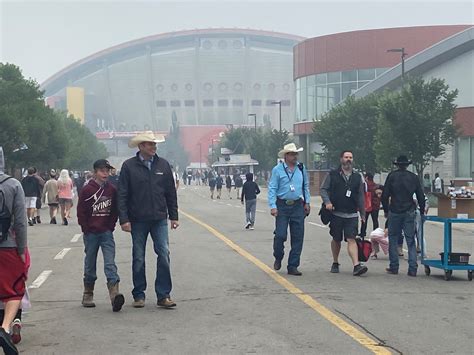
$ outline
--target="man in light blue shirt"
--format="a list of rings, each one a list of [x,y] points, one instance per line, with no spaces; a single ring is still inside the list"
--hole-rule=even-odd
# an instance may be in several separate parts
[[[274,255],[275,259],[274,268],[278,271],[281,267],[281,262],[284,256],[284,244],[287,239],[288,226],[290,228],[291,242],[291,249],[288,260],[288,275],[302,276],[302,274],[298,269],[300,262],[300,257],[303,245],[304,233],[304,219],[310,212],[310,202],[309,181],[306,169],[304,168],[303,164],[298,163],[298,153],[303,151],[303,147],[298,149],[294,143],[286,145],[279,153],[279,157],[285,160],[272,169],[272,175],[269,183],[268,202],[272,214],[276,219],[276,226],[274,234]]]

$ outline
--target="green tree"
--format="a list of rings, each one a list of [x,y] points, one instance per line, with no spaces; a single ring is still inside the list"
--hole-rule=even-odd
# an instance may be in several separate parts
[[[330,162],[335,165],[339,163],[339,158],[340,152],[346,149],[350,149],[354,154],[355,163],[361,170],[375,172],[379,170],[374,147],[374,142],[377,129],[377,117],[378,113],[377,102],[377,96],[371,95],[360,99],[356,99],[352,96],[348,97],[341,103],[322,116],[320,121],[315,122],[313,130],[316,138],[323,146]]]
[[[426,81],[421,78],[413,78],[398,92],[388,93],[382,97],[379,103],[379,118],[375,144],[377,156],[377,160],[381,167],[388,169],[392,166],[392,160],[401,154],[405,154],[411,159],[418,175],[421,180],[425,168],[431,159],[442,155],[445,151],[447,146],[453,144],[457,134],[457,128],[454,124],[453,119],[456,107],[454,102],[458,94],[458,90],[449,90],[449,86],[441,79],[433,79]]]

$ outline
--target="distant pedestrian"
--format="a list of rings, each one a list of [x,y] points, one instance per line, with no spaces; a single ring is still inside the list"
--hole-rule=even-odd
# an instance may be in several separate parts
[[[217,198],[217,199],[221,199],[222,189],[224,182],[222,177],[219,173],[216,179]]]
[[[176,307],[176,303],[170,298],[172,287],[170,260],[168,228],[168,217],[172,230],[179,228],[177,195],[172,171],[169,163],[164,159],[156,154],[158,142],[165,141],[150,132],[141,134],[131,139],[128,147],[139,149],[135,157],[130,158],[123,163],[120,176],[118,196],[119,217],[122,230],[126,232],[131,232],[133,248],[133,289],[132,294],[134,299],[133,307],[142,308],[145,304],[145,291],[147,286],[145,266],[146,242],[150,233],[153,241],[154,250],[157,255],[155,286],[158,306],[166,308]]]
[[[332,236],[331,247],[333,258],[333,263],[331,269],[331,273],[339,273],[339,257],[342,241],[347,242],[348,253],[353,263],[353,276],[361,276],[367,272],[368,268],[360,263],[358,255],[358,247],[356,242],[356,238],[358,234],[358,219],[359,215],[363,223],[367,222],[365,218],[364,180],[362,175],[353,169],[353,153],[350,151],[343,151],[340,156],[340,167],[330,172],[326,177],[321,187],[321,196],[326,208],[333,213],[333,217],[330,223],[330,235]]]
[[[83,234],[83,240],[85,248],[84,269],[84,289],[82,303],[83,307],[95,307],[93,296],[95,284],[97,279],[96,268],[99,247],[102,251],[104,264],[104,271],[106,276],[108,289],[113,311],[116,312],[120,311],[124,303],[124,297],[119,291],[119,285],[120,279],[115,262],[115,253],[116,249],[113,234],[118,217],[117,200],[117,190],[113,184],[108,181],[110,172],[113,168],[106,159],[100,159],[95,162],[93,166],[94,172],[94,178],[83,188],[79,197],[77,210],[78,222],[81,227]]]
[[[108,178],[108,182],[112,184],[115,188],[118,188],[119,176],[118,177],[116,169],[111,169],[110,172],[110,174]],[[78,192],[79,194],[79,191]]]
[[[371,173],[367,173],[365,176],[365,182],[367,189],[368,194],[370,198],[370,205],[371,209],[368,211],[366,210],[367,222],[362,222],[360,236],[364,238],[367,234],[367,228],[369,215],[372,218],[373,230],[379,228],[379,214],[381,203],[382,187],[374,182],[374,175]]]
[[[74,179],[74,183],[76,187],[76,189],[78,196],[80,195],[81,191],[84,186],[86,182],[86,178],[84,173],[80,173],[77,178]]]
[[[240,198],[241,194],[241,192],[243,185],[243,181],[240,175],[239,174],[235,174],[234,177],[234,182],[237,198]]]
[[[20,182],[4,173],[4,162],[3,151],[0,146],[0,291],[1,301],[4,306],[3,317],[0,329],[0,345],[5,354],[18,354],[18,350],[15,345],[20,339],[21,322],[19,318],[21,314],[21,301],[25,294],[28,264],[27,249],[27,220],[24,191]],[[31,179],[36,179],[30,173]],[[25,185],[31,187],[29,182]]]
[[[43,202],[48,204],[49,208],[50,218],[50,224],[57,224],[56,217],[59,205],[58,184],[56,178],[56,172],[53,168],[50,172],[50,179],[46,183],[44,187],[43,192],[42,198]]]
[[[187,175],[188,185],[191,186],[193,178],[193,175],[192,170],[188,170]]]
[[[302,164],[298,162],[298,153],[303,151],[303,147],[298,149],[294,143],[284,145],[284,149],[279,152],[279,158],[284,159],[282,163],[277,164],[273,169],[268,188],[268,203],[271,210],[271,215],[275,217],[275,223],[274,242],[273,246],[275,259],[274,266],[274,270],[279,270],[284,256],[284,244],[287,239],[288,227],[290,228],[291,242],[291,248],[288,259],[288,274],[298,276],[303,275],[298,269],[300,263],[300,258],[303,246],[304,234],[304,217],[310,213],[310,201],[309,182],[306,169]]]
[[[211,196],[211,199],[214,199],[214,194],[216,186],[216,178],[215,178],[213,173],[211,171],[208,175],[209,184]]]
[[[244,197],[245,199],[246,221],[245,229],[254,230],[256,212],[257,196],[261,192],[258,186],[253,180],[253,173],[246,173],[246,181],[243,187],[242,191],[241,200],[242,204],[244,204]]]
[[[231,193],[232,187],[232,179],[229,174],[228,176],[227,174],[225,182],[226,186],[226,187],[228,194],[229,199],[232,199]]]
[[[443,187],[442,180],[440,176],[439,177],[439,173],[435,173],[434,188],[435,192],[440,193],[442,193]]]
[[[69,175],[68,169],[62,169],[58,181],[58,189],[59,203],[61,210],[62,224],[68,226],[68,220],[69,212],[72,207],[73,203],[73,183]]]
[[[35,213],[37,204],[36,204],[38,197],[40,193],[40,187],[39,180],[36,178],[35,173],[36,170],[33,166],[27,169],[28,175],[23,178],[21,182],[25,196],[26,211],[29,225],[32,226],[36,224]]]
[[[36,206],[34,219],[37,224],[41,224],[41,220],[40,213],[42,206],[42,197],[43,189],[45,184],[45,180],[41,177],[36,168],[33,169],[35,169],[35,173],[34,175],[38,181],[39,185],[39,189],[38,194],[36,201]]]
[[[414,193],[419,205],[421,218],[423,221],[425,212],[425,199],[421,185],[417,176],[407,170],[408,166],[412,163],[406,156],[401,155],[392,163],[398,167],[398,170],[391,172],[387,177],[382,197],[382,202],[386,218],[388,218],[389,250],[390,265],[386,270],[388,274],[398,274],[399,268],[398,241],[403,232],[407,244],[408,252],[408,263],[409,265],[408,276],[416,277],[417,271],[417,255],[415,239],[415,212],[416,206],[413,197]]]

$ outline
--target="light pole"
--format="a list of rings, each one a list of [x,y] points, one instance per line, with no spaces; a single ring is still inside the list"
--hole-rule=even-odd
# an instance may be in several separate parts
[[[197,145],[199,146],[199,158],[200,170],[202,170],[202,143],[198,143]]]
[[[402,73],[401,80],[402,78],[402,83],[404,83],[405,75],[405,58],[408,54],[405,52],[405,48],[403,47],[401,48],[396,48],[388,49],[387,52],[390,52],[401,53],[401,62],[402,68],[401,66]]]
[[[279,129],[281,133],[282,130],[282,124],[281,107],[281,100],[279,101],[273,101],[272,104],[275,105],[279,105]]]
[[[257,117],[255,113],[248,114],[249,117],[253,116],[254,118],[254,123],[255,131],[257,131]]]

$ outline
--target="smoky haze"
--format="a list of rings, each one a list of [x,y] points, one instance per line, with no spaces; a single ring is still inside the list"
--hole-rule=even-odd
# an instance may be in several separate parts
[[[283,32],[308,37],[347,31],[387,27],[454,24],[473,24],[473,3],[469,1],[456,2],[452,1],[380,1],[374,2],[348,1],[333,1],[329,2],[315,1],[298,2],[288,1],[252,1],[184,2],[136,1],[120,2],[104,1],[100,2],[86,1],[1,1],[1,34],[0,61],[14,63],[22,68],[25,76],[34,78],[40,82],[72,63],[91,54],[117,44],[149,35],[186,29],[205,28],[249,28]]]

